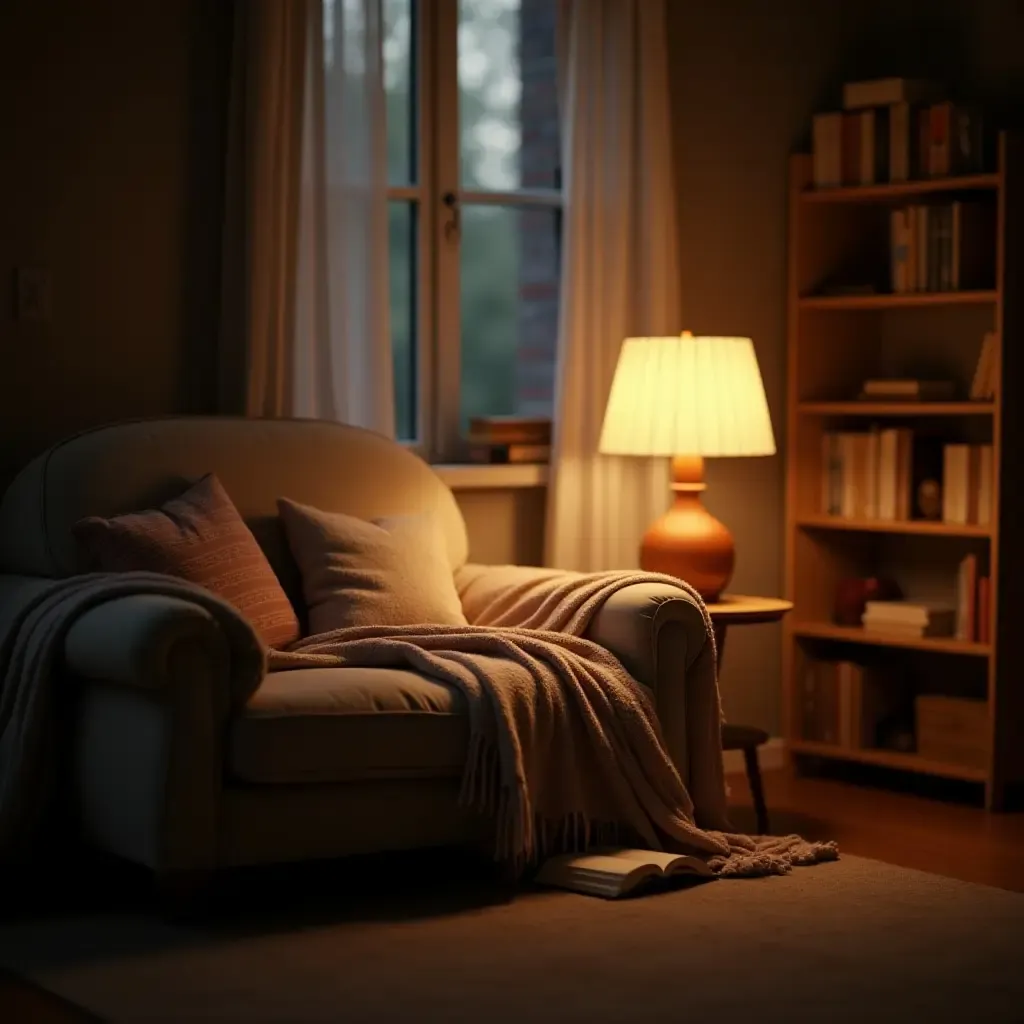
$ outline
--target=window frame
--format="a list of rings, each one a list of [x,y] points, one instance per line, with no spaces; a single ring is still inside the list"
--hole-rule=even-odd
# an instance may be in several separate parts
[[[462,209],[469,204],[527,208],[545,207],[561,211],[565,202],[562,188],[495,191],[461,188],[461,170],[458,57],[459,0],[411,0],[412,105],[414,181],[407,185],[387,185],[388,202],[405,201],[412,205],[416,223],[415,312],[413,340],[417,438],[402,443],[429,461],[448,464],[466,462],[466,444],[461,435],[461,351],[460,234],[458,227]],[[444,202],[447,195],[456,197],[454,207]]]

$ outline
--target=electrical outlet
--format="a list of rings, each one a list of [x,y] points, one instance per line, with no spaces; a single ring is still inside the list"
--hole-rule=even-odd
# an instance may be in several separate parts
[[[20,322],[48,322],[51,314],[51,278],[47,267],[19,267],[15,272],[15,317]]]

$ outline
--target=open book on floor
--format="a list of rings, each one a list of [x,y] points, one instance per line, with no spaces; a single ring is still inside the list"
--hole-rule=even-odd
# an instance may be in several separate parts
[[[560,855],[547,859],[534,878],[538,883],[611,899],[631,894],[640,887],[684,878],[697,879],[710,879],[716,877],[708,865],[698,857],[637,849],[621,848],[594,848],[585,853]]]

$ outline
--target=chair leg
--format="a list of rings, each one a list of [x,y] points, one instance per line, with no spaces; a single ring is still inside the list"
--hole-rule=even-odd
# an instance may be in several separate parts
[[[756,747],[746,747],[743,752],[748,779],[752,795],[756,818],[756,825],[758,834],[765,835],[769,833],[769,822],[759,765],[758,753]]]

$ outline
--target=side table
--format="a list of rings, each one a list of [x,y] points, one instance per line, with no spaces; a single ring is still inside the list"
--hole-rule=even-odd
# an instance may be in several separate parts
[[[716,602],[707,604],[715,634],[718,668],[720,672],[724,652],[727,630],[730,625],[739,625],[777,622],[793,608],[792,603],[783,599],[725,594]],[[759,727],[725,722],[722,728],[722,750],[742,750],[754,804],[758,833],[768,833],[769,826],[758,757],[758,748],[768,740],[768,733]]]

